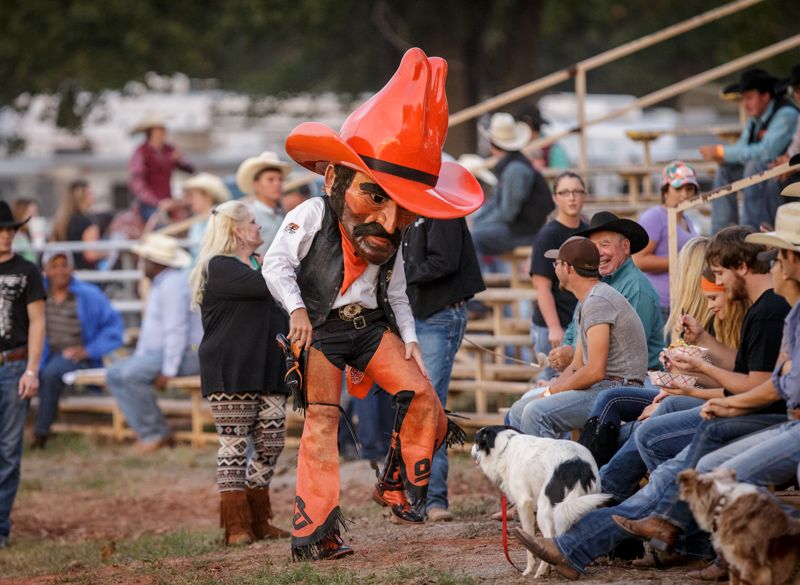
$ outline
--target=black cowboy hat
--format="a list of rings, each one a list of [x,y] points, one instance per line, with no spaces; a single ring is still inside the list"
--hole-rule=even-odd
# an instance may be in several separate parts
[[[620,218],[611,212],[605,211],[600,211],[592,216],[589,228],[575,234],[579,236],[588,237],[592,234],[602,231],[610,231],[619,233],[630,241],[630,253],[634,254],[645,248],[649,242],[649,237],[643,227],[636,222],[628,219]]]
[[[17,229],[29,221],[30,217],[20,222],[15,220],[10,206],[4,201],[0,201],[0,228],[10,228]]]
[[[760,69],[749,69],[742,73],[738,82],[727,86],[723,90],[723,94],[740,94],[750,90],[756,90],[763,93],[775,94],[777,84],[779,80],[764,70]]]

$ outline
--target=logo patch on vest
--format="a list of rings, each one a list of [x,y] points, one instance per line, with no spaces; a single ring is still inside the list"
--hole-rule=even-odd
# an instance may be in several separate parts
[[[298,230],[300,226],[298,224],[294,223],[289,223],[284,227],[284,231],[290,234],[294,234]]]

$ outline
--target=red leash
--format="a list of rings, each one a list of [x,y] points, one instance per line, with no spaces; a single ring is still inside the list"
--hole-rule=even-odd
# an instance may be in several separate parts
[[[507,523],[507,500],[505,495],[501,490],[501,508],[502,530],[502,544],[505,557],[507,560],[518,572],[523,573],[523,570],[518,567],[511,559],[509,555]]]

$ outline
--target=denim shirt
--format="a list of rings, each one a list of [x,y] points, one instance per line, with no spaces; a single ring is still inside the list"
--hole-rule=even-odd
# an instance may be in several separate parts
[[[798,121],[798,111],[789,106],[782,106],[775,114],[760,141],[748,144],[751,129],[755,132],[760,131],[775,107],[777,101],[773,99],[769,104],[765,112],[759,118],[749,118],[736,144],[724,147],[724,162],[743,164],[749,161],[768,162],[774,159],[785,151],[790,143]]]
[[[623,295],[633,307],[641,320],[647,340],[648,350],[648,369],[661,369],[658,357],[664,346],[665,341],[663,332],[664,326],[660,310],[660,300],[658,294],[646,276],[637,268],[630,257],[615,272],[602,278],[601,281],[606,283]],[[562,344],[575,346],[576,321],[575,316],[580,307],[578,303],[573,320],[565,332]]]
[[[778,393],[787,403],[788,409],[800,408],[800,303],[796,303],[786,318],[785,338],[787,347],[786,354],[781,353],[772,376],[772,381]],[[791,370],[786,375],[781,375],[781,371],[787,360],[792,362]]]

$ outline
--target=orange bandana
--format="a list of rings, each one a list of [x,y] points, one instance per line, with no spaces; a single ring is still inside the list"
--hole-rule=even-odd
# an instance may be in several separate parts
[[[701,277],[701,288],[703,292],[708,293],[716,293],[724,291],[724,287],[713,282],[709,280],[704,277]]]
[[[351,284],[361,276],[367,267],[367,261],[357,255],[353,244],[344,230],[340,221],[338,225],[340,231],[342,244],[344,264],[344,275],[342,284],[340,294],[344,294]]]

